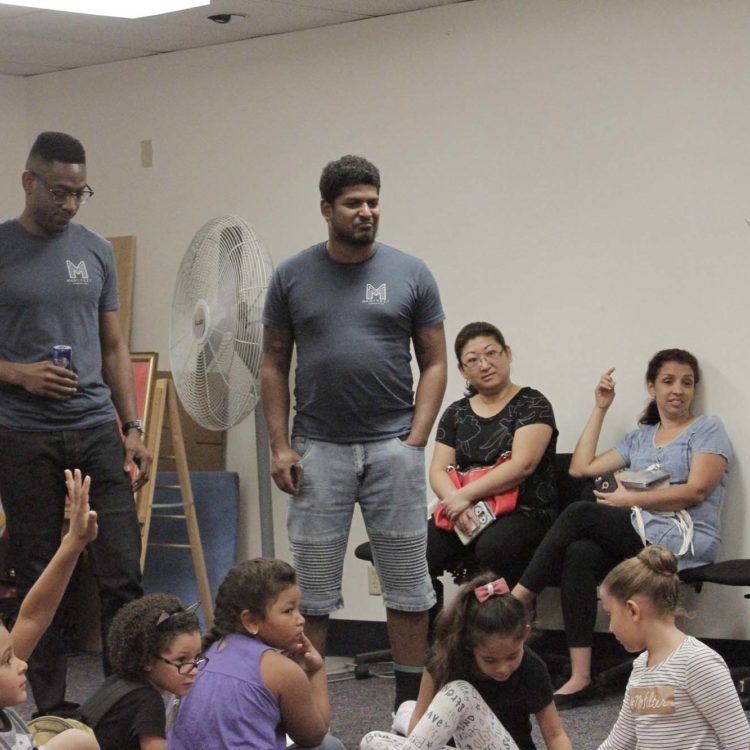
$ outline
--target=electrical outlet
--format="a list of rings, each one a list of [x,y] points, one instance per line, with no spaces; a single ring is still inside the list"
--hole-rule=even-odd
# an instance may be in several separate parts
[[[368,568],[368,591],[370,595],[376,596],[380,596],[382,593],[379,578],[376,570],[374,566],[370,565]]]

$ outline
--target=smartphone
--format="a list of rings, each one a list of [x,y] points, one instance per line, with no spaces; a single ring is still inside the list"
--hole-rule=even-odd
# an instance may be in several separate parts
[[[477,524],[469,535],[466,534],[456,525],[454,529],[459,538],[464,545],[469,543],[494,521],[496,517],[492,510],[486,501],[479,501],[473,505],[473,514]]]
[[[604,493],[609,493],[614,492],[617,488],[617,482],[614,473],[610,472],[603,475],[598,476],[594,478],[594,486],[597,491]]]
[[[298,462],[292,465],[290,470],[292,479],[294,485],[297,490],[301,489],[303,484],[304,474],[304,470],[302,464]]]

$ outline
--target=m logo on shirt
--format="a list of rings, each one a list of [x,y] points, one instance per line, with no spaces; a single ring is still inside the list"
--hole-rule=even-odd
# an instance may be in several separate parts
[[[366,298],[362,301],[369,304],[385,304],[387,301],[387,295],[386,284],[384,283],[377,287],[373,286],[369,282],[366,286]]]
[[[85,284],[89,283],[89,275],[85,263],[83,260],[76,265],[72,261],[68,260],[66,262],[69,282],[77,284]]]

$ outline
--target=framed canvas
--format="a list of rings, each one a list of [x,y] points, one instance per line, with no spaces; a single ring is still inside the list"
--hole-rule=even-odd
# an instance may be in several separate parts
[[[143,420],[145,433],[148,434],[149,426],[150,409],[153,397],[154,384],[158,367],[158,352],[132,352],[130,356],[133,372],[137,405],[138,417]]]

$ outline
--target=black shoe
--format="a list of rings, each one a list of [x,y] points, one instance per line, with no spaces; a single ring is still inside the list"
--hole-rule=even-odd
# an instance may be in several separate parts
[[[552,696],[557,710],[566,710],[582,706],[588,703],[593,699],[599,696],[598,692],[593,683],[591,683],[579,691],[566,694],[561,694],[557,693]]]
[[[64,702],[46,710],[38,710],[32,714],[32,718],[36,718],[49,715],[64,718],[78,718],[80,705],[79,703],[64,701]]]

